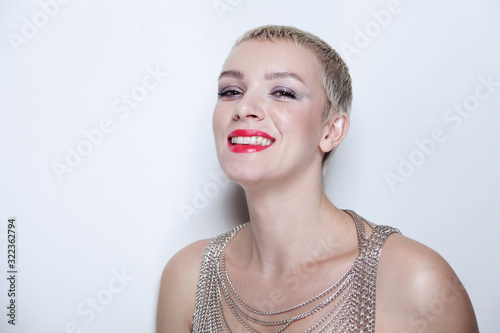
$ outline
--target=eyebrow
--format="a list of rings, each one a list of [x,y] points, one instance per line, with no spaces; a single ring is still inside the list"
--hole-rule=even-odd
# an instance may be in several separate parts
[[[265,74],[264,78],[267,80],[287,79],[288,78],[294,79],[301,82],[302,83],[304,83],[304,80],[298,75],[294,73],[290,72],[269,72]],[[219,76],[218,80],[219,80],[224,77],[228,77],[238,79],[244,79],[244,75],[241,71],[233,70],[229,70],[227,71],[223,71]]]
[[[234,70],[231,70],[227,71],[223,71],[219,76],[219,80],[224,77],[228,77],[238,79],[242,79],[244,78],[244,74],[242,72]]]
[[[291,78],[301,82],[302,83],[304,83],[304,80],[298,75],[294,73],[290,72],[271,72],[265,74],[265,79],[268,80],[284,79]]]

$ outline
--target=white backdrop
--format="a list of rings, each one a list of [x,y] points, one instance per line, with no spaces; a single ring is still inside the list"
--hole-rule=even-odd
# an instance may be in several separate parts
[[[273,1],[215,0],[191,1],[75,0],[2,1],[0,7],[0,267],[0,332],[107,332],[153,332],[160,275],[165,263],[176,251],[196,239],[211,237],[247,219],[241,190],[222,176],[212,143],[211,114],[216,98],[216,77],[233,42],[242,32],[262,24],[290,24],[317,34],[338,50],[349,64],[354,84],[354,100],[350,133],[333,158],[326,180],[327,191],[336,206],[354,209],[376,223],[399,227],[403,233],[437,250],[453,266],[471,296],[482,332],[498,332],[500,281],[499,127],[500,85],[500,3],[494,0],[414,1],[407,0],[347,1]],[[9,217],[16,217],[15,298],[9,296],[7,250]],[[15,326],[8,323],[10,299],[15,299]]]

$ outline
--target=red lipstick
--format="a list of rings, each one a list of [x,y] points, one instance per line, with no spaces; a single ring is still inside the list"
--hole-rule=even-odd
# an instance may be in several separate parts
[[[231,151],[237,153],[252,153],[261,151],[270,147],[274,142],[275,138],[264,132],[258,130],[252,129],[239,129],[230,133],[228,140],[228,146]]]

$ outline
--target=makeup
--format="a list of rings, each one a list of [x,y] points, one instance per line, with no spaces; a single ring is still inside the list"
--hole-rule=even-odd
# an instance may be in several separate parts
[[[230,133],[228,140],[228,146],[231,152],[240,153],[252,153],[261,151],[268,148],[275,142],[275,138],[264,132],[258,130],[252,129],[239,129]]]

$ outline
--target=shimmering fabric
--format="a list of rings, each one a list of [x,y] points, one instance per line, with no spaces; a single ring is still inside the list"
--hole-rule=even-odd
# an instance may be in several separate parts
[[[383,245],[387,237],[394,232],[399,233],[397,229],[391,227],[374,225],[352,211],[346,210],[354,219],[358,236],[359,255],[342,277],[321,293],[312,297],[307,301],[290,308],[273,312],[268,312],[252,308],[241,299],[233,287],[225,270],[224,249],[226,245],[238,231],[247,224],[241,225],[226,233],[216,237],[211,241],[204,254],[202,261],[197,290],[193,326],[193,332],[198,333],[231,332],[225,318],[233,315],[248,331],[258,333],[258,326],[274,326],[276,332],[288,331],[295,332],[293,324],[297,321],[321,311],[325,314],[305,332],[309,333],[318,332],[374,332],[375,322],[375,305],[376,277],[379,259]],[[370,236],[365,237],[364,222],[370,224],[374,230]],[[296,313],[285,320],[274,320],[273,316],[282,316],[290,312]],[[230,310],[223,314],[222,306],[224,301]]]

